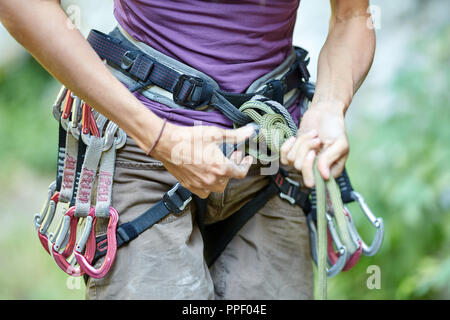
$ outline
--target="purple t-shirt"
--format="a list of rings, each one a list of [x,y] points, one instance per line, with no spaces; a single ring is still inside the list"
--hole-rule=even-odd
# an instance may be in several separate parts
[[[292,38],[299,0],[132,0],[115,0],[114,14],[120,25],[134,38],[171,57],[207,74],[215,80],[223,90],[239,93],[244,92],[251,83],[281,64],[290,52],[292,45]],[[148,99],[139,94],[135,94],[144,104],[159,116],[182,125],[193,125],[195,121],[201,121],[205,124],[228,127],[232,125],[231,121],[218,111],[209,112],[181,109],[174,109]],[[297,121],[299,111],[296,107],[293,116]]]

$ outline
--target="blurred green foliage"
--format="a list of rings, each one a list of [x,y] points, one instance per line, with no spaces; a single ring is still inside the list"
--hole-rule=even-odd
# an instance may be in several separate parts
[[[17,63],[0,71],[0,135],[1,139],[0,158],[4,172],[6,168],[13,167],[19,162],[38,171],[53,172],[56,153],[54,142],[57,141],[54,133],[57,127],[57,123],[50,116],[52,101],[57,89],[57,83],[35,60],[27,56]]]
[[[450,75],[448,71],[450,27],[446,26],[411,44],[417,58],[406,62],[391,84],[394,97],[390,116],[374,117],[368,113],[358,118],[349,133],[352,150],[348,165],[354,187],[365,196],[374,213],[385,218],[386,233],[383,247],[375,257],[363,257],[355,268],[330,280],[330,298],[341,299],[450,299],[450,153],[449,98]],[[51,115],[51,106],[59,85],[29,56],[20,63],[0,71],[0,178],[3,182],[0,191],[5,192],[11,179],[15,179],[18,168],[26,167],[48,184],[53,177],[56,163],[57,125]],[[0,245],[2,273],[0,277],[0,298],[13,299],[77,299],[83,297],[83,284],[79,290],[70,290],[67,285],[67,276],[58,269],[40,246],[32,226],[32,212],[14,216],[10,220],[9,231],[3,225]],[[381,271],[381,289],[369,290],[365,284],[369,275],[366,271],[369,265],[378,265]],[[369,240],[374,231],[358,210],[356,204],[350,207],[361,233]],[[40,193],[45,197],[45,189]]]

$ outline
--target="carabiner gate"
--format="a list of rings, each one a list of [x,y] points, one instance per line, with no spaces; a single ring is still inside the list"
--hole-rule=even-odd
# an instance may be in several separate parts
[[[118,212],[112,207],[110,207],[109,214],[109,222],[107,230],[107,236],[108,246],[106,255],[104,260],[101,266],[97,269],[92,266],[90,261],[84,256],[79,248],[75,248],[74,253],[76,259],[82,271],[83,271],[88,275],[93,278],[102,278],[107,274],[111,267],[115,259],[116,254],[117,250],[117,243],[116,232],[118,221]],[[95,242],[95,236],[94,239]]]
[[[377,229],[373,240],[370,246],[369,246],[361,239],[362,246],[363,250],[363,254],[367,256],[372,256],[376,254],[380,248],[382,244],[384,235],[384,220],[380,217],[377,218],[372,212],[365,201],[363,197],[358,192],[352,191],[351,194],[352,198],[358,203],[362,211],[369,220],[373,226]]]

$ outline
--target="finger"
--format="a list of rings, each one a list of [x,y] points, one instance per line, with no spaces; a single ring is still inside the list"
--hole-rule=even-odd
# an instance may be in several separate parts
[[[240,164],[243,159],[243,152],[239,150],[235,150],[231,155],[229,159],[234,163],[238,165],[239,164]]]
[[[282,163],[282,164],[286,165],[288,164],[287,157],[288,152],[289,152],[294,145],[296,140],[296,138],[294,137],[290,137],[292,138],[287,139],[284,143],[280,149],[280,159]]]
[[[302,173],[303,181],[306,187],[310,188],[314,187],[315,182],[314,179],[314,174],[313,170],[314,162],[316,157],[316,153],[314,150],[310,150],[306,156],[304,160],[304,162],[302,166]]]
[[[319,147],[321,144],[321,140],[318,138],[314,138],[304,142],[300,147],[295,158],[294,166],[297,170],[301,171],[302,169],[302,165],[306,156],[312,150],[310,149],[315,149]]]
[[[324,179],[328,180],[330,176],[330,171],[333,164],[341,158],[347,155],[349,151],[349,147],[345,135],[337,140],[323,151],[319,156],[318,163],[318,167],[319,171]]]
[[[342,157],[333,164],[331,168],[331,175],[336,178],[341,174],[344,169],[348,154]]]
[[[303,143],[309,139],[315,138],[318,136],[317,131],[313,130],[312,130],[298,136],[293,147],[291,149],[287,156],[287,161],[292,164],[294,163],[297,153],[298,149],[300,148]]]
[[[228,130],[223,130],[221,131],[222,135],[219,140],[220,141],[215,140],[216,142],[237,144],[238,143],[243,142],[248,139],[253,135],[255,134],[255,129],[253,126],[247,125],[238,129]]]
[[[248,171],[251,166],[253,162],[253,157],[251,156],[247,156],[237,165],[235,164],[230,161],[226,166],[225,169],[224,176],[231,178],[241,179],[245,177],[247,175]]]

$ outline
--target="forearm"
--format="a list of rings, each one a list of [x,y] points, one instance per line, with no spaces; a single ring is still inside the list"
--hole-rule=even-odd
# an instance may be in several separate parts
[[[67,17],[56,0],[0,0],[0,19],[8,30],[54,77],[87,103],[123,128],[138,144],[143,150],[148,150],[156,137],[163,121],[144,106],[113,76],[78,30],[69,27]]]
[[[375,49],[375,36],[373,28],[368,27],[367,22],[370,16],[367,12],[367,5],[356,6],[352,8],[349,4],[341,5],[339,1],[332,1],[332,15],[328,37],[321,51],[318,64],[318,74],[315,94],[312,105],[327,105],[340,112],[345,113],[351,102],[354,95],[364,80],[369,70],[372,63]],[[341,8],[346,5],[349,8]]]

